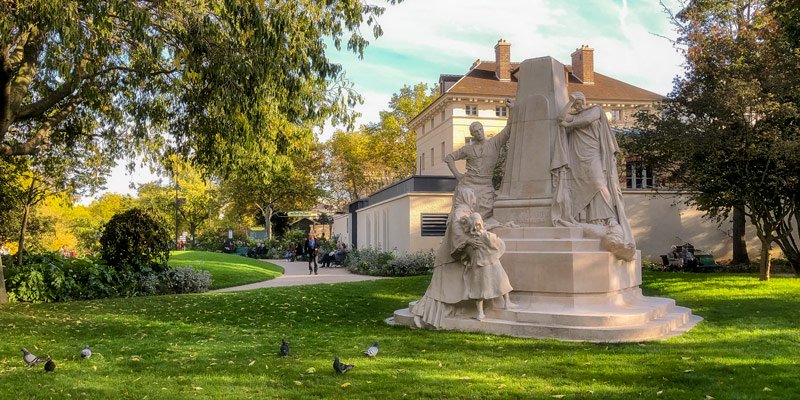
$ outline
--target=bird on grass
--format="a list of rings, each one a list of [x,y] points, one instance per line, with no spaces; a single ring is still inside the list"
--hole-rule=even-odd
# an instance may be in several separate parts
[[[373,345],[367,349],[361,352],[363,354],[370,357],[375,357],[377,354],[379,349],[379,345],[378,341],[374,341]]]
[[[92,352],[89,346],[88,345],[84,347],[84,348],[80,353],[81,358],[87,359],[91,357],[92,356]]]
[[[354,364],[347,364],[341,363],[337,355],[334,358],[333,367],[335,371],[337,374],[341,374],[346,372],[351,369],[354,368]]]
[[[285,339],[282,339],[282,345],[281,343],[279,354],[282,356],[288,356],[289,352],[289,346]]]
[[[52,372],[55,370],[56,366],[56,364],[52,361],[51,357],[48,356],[47,358],[47,362],[45,363],[44,370],[47,372]]]
[[[27,364],[30,367],[37,365],[43,362],[47,361],[47,360],[39,357],[31,353],[25,348],[20,348],[23,353],[23,359]]]

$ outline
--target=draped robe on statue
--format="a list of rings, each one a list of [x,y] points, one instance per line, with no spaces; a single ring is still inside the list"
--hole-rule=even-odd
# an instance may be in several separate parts
[[[465,250],[469,237],[462,227],[458,222],[462,217],[467,217],[476,211],[476,196],[472,189],[464,187],[458,187],[455,193],[451,212],[448,218],[445,236],[436,254],[432,279],[425,294],[410,311],[426,323],[435,327],[439,327],[443,318],[450,314],[453,310],[453,305],[466,299],[467,290],[464,276],[465,268]]]
[[[626,248],[635,249],[635,244],[630,226],[624,210],[624,204],[616,166],[616,155],[620,150],[615,137],[611,131],[605,114],[599,106],[590,106],[574,114],[573,127],[569,128],[569,138],[563,128],[556,139],[551,167],[555,187],[552,218],[554,226],[573,226],[582,214],[582,222],[592,223],[605,220],[618,223],[622,231],[622,243]]]

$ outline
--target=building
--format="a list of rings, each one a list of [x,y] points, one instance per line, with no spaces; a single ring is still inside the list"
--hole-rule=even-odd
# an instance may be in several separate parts
[[[410,122],[410,128],[416,132],[417,174],[351,204],[348,214],[340,216],[334,225],[345,229],[353,246],[408,252],[436,248],[443,234],[455,181],[444,160],[445,156],[470,142],[469,125],[476,120],[482,123],[487,137],[491,137],[505,127],[508,114],[506,99],[515,97],[517,88],[516,73],[519,63],[511,61],[511,44],[501,39],[495,46],[495,59],[490,61],[476,60],[465,75],[440,75],[440,96]],[[637,243],[644,257],[657,261],[658,255],[666,253],[670,245],[691,242],[696,248],[711,252],[718,258],[730,258],[730,239],[728,233],[715,224],[702,218],[703,213],[683,205],[679,197],[658,195],[652,190],[656,182],[647,167],[630,161],[623,167],[626,209]],[[584,44],[571,54],[571,64],[565,68],[569,92],[583,91],[589,105],[599,105],[604,109],[613,128],[623,128],[633,125],[635,112],[650,110],[663,96],[615,79],[594,70],[594,50]],[[460,170],[464,170],[464,161],[456,161]]]

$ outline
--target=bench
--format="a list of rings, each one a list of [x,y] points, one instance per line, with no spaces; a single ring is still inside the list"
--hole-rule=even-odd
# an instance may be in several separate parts
[[[243,256],[247,256],[249,249],[248,247],[238,247],[234,250],[233,254],[241,255]]]
[[[725,267],[722,265],[716,264],[714,257],[710,254],[696,254],[695,257],[698,262],[696,267],[695,267],[697,271],[708,272],[713,272],[722,270]]]

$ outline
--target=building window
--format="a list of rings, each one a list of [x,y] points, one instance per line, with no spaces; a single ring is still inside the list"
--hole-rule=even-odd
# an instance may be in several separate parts
[[[448,214],[435,214],[423,213],[421,216],[421,236],[444,236],[446,231]]]
[[[440,123],[443,123],[445,120],[445,112],[444,109],[441,113],[440,119]]]
[[[610,122],[620,122],[622,118],[622,111],[619,109],[612,109],[611,111],[612,121]]]
[[[654,187],[654,179],[651,171],[647,166],[639,163],[629,162],[626,165],[626,188],[631,189],[650,189]]]
[[[441,161],[443,162],[445,158],[445,141],[441,142],[441,146],[440,153]]]
[[[434,118],[432,117],[430,121],[430,129],[433,130],[434,124]]]
[[[477,109],[477,105],[466,105],[465,108],[466,115],[473,116],[477,116],[478,114]]]
[[[499,106],[495,108],[495,113],[497,117],[507,117],[508,109],[506,106]]]
[[[434,148],[433,147],[430,149],[431,153],[431,167],[433,167],[434,166],[435,158]]]

